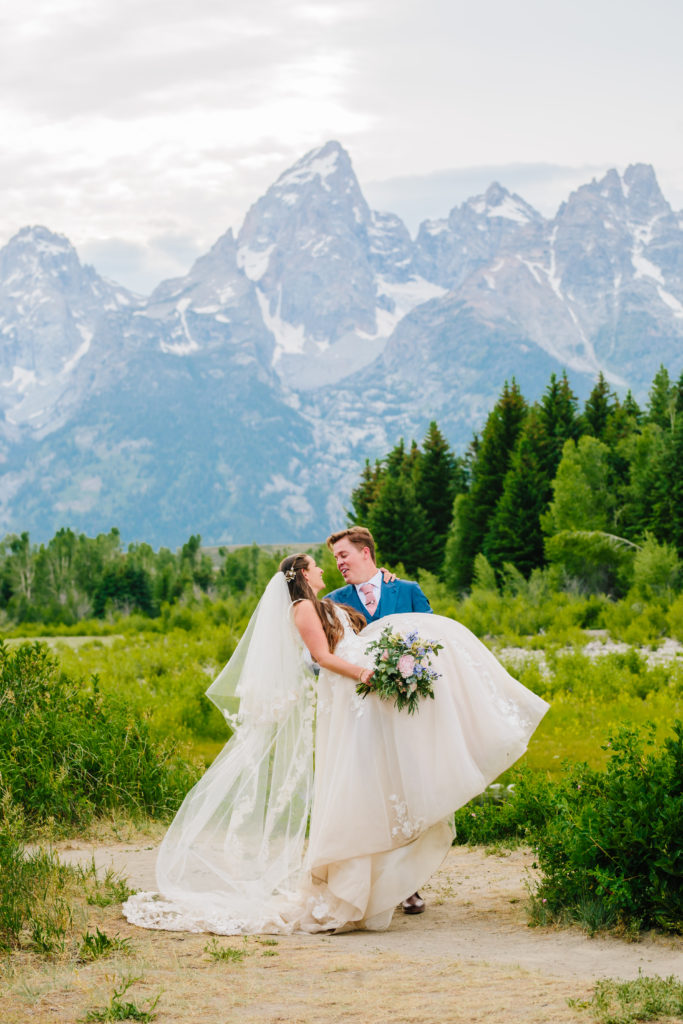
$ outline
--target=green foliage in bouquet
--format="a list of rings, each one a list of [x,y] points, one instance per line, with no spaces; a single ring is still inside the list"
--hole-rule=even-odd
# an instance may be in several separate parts
[[[405,636],[392,630],[388,625],[382,632],[379,639],[370,643],[366,648],[366,653],[375,652],[373,675],[369,683],[358,683],[355,692],[364,697],[374,692],[381,700],[392,700],[399,711],[406,708],[409,714],[415,713],[421,700],[428,698],[434,699],[433,681],[441,675],[431,667],[431,654],[437,655],[443,645],[420,638],[415,630]]]

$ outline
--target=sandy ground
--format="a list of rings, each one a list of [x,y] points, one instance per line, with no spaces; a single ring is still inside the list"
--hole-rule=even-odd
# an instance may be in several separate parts
[[[78,1021],[90,1007],[105,1006],[118,979],[131,976],[138,979],[125,997],[141,1006],[160,991],[157,1021],[190,1024],[275,1024],[281,1022],[327,1024],[417,1024],[495,1022],[534,1024],[592,1020],[592,1013],[568,1007],[568,998],[588,999],[597,978],[635,978],[638,974],[683,977],[683,940],[654,936],[635,943],[604,937],[591,939],[577,929],[528,928],[524,907],[528,884],[533,881],[532,857],[527,850],[489,857],[483,849],[455,847],[423,893],[429,904],[425,914],[409,918],[398,911],[388,932],[268,938],[218,937],[217,946],[244,949],[245,957],[239,962],[213,961],[205,950],[211,936],[137,930],[124,920],[118,908],[95,911],[92,920],[108,933],[131,937],[135,952],[78,968],[26,964],[6,991],[2,1020],[8,1024]],[[154,888],[155,845],[148,841],[102,845],[72,842],[58,851],[65,862],[86,862],[94,856],[97,864],[124,872],[135,888]]]

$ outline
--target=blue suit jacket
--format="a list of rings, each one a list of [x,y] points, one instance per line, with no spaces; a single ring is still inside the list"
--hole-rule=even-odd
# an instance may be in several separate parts
[[[338,589],[325,596],[336,603],[347,604],[361,612],[365,617],[368,623],[394,613],[416,612],[431,613],[432,610],[426,597],[416,582],[396,579],[393,583],[382,582],[379,603],[374,615],[370,616],[358,595],[354,585],[348,585]]]

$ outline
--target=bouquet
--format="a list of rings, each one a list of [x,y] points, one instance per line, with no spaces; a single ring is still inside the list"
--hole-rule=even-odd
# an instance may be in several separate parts
[[[374,673],[369,683],[358,683],[356,691],[362,698],[373,692],[382,700],[392,700],[399,711],[407,708],[409,714],[415,713],[420,700],[426,698],[434,699],[433,681],[441,675],[431,667],[431,655],[437,655],[443,645],[420,638],[415,630],[405,635],[392,631],[391,626],[387,626],[378,639],[367,645],[366,654],[375,650]]]

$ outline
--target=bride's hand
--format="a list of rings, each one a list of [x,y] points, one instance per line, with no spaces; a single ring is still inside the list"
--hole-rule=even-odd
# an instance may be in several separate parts
[[[366,668],[361,670],[359,677],[359,683],[366,685],[370,684],[370,680],[371,680],[374,673],[372,669]]]
[[[397,578],[396,574],[383,567],[380,567],[380,571],[382,572],[383,576],[383,583],[387,584],[395,581]]]

